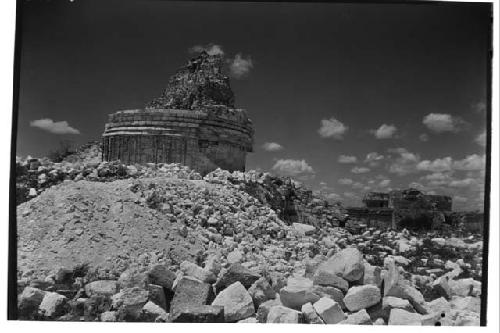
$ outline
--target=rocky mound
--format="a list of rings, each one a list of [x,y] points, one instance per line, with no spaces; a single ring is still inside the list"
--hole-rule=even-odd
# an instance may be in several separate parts
[[[232,237],[232,242],[255,242],[257,237],[266,235],[271,239],[282,235],[287,229],[272,210],[247,194],[230,187],[205,182],[162,178],[146,178],[122,180],[106,183],[84,181],[66,182],[48,189],[38,197],[18,207],[18,238],[19,272],[27,276],[44,276],[61,267],[72,268],[76,265],[89,264],[97,268],[105,269],[117,276],[130,265],[137,264],[144,266],[160,261],[175,265],[186,259],[194,260],[210,249],[216,249],[220,247],[231,248],[229,241],[224,239],[223,235]]]
[[[222,55],[210,55],[203,51],[196,57],[190,60],[187,65],[179,70],[176,74],[171,77],[167,86],[161,96],[155,99],[146,106],[148,107],[162,109],[173,109],[194,110],[209,106],[223,105],[229,107],[234,107],[234,94],[230,87],[229,78],[223,72],[224,59]]]
[[[233,173],[217,170],[204,177],[178,165],[125,166],[119,163],[48,163],[33,161],[23,164],[39,185],[40,179],[53,180],[28,201],[18,205],[18,310],[21,319],[96,321],[219,322],[243,322],[344,324],[478,325],[481,290],[482,238],[476,234],[462,237],[452,232],[417,232],[368,229],[354,234],[339,226],[343,212],[340,206],[328,204],[293,182],[257,172]]]

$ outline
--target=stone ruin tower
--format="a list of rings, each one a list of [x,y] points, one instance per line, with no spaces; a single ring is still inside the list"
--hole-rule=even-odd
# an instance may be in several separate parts
[[[108,161],[119,160],[124,164],[145,163],[181,163],[203,174],[207,173],[219,167],[231,171],[245,171],[246,152],[252,152],[253,136],[254,130],[245,110],[234,107],[234,94],[230,86],[229,78],[223,74],[224,57],[202,52],[171,77],[162,95],[149,103],[144,109],[119,111],[109,115],[103,135],[103,160]]]

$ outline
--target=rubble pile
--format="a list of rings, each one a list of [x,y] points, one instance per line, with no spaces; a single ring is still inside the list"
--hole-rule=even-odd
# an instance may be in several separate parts
[[[16,164],[16,203],[18,205],[35,197],[48,188],[66,181],[74,181],[85,180],[101,182],[109,182],[119,179],[161,176],[169,178],[188,179],[201,179],[201,175],[180,164],[166,164],[162,163],[156,164],[151,163],[144,165],[127,165],[123,164],[118,161],[108,162],[100,162],[93,159],[79,158],[78,155],[71,155],[63,161],[59,163],[55,163],[46,158],[38,159],[33,158],[17,159]]]
[[[340,203],[332,203],[324,198],[303,186],[299,183],[288,177],[283,177],[251,170],[247,172],[236,171],[231,173],[225,170],[218,169],[204,176],[205,181],[226,184],[232,184],[236,186],[240,189],[255,197],[262,203],[269,205],[273,210],[277,212],[281,219],[288,224],[297,223],[309,224],[317,227],[328,226],[338,226],[345,223],[347,217],[346,210],[342,207]]]
[[[340,206],[329,204],[307,194],[307,189],[277,177],[252,171],[231,173],[217,170],[203,177],[179,165],[125,166],[119,163],[54,163],[38,161],[18,161],[24,176],[31,175],[32,179],[46,179],[37,195],[17,206],[18,250],[18,314],[20,319],[35,320],[282,323],[390,325],[478,325],[481,294],[481,269],[482,237],[474,234],[462,235],[441,231],[423,232],[384,230],[368,228],[351,231],[338,226],[344,217]],[[283,219],[283,211],[292,210],[289,199],[295,195],[293,203],[301,202],[311,216],[310,220]]]

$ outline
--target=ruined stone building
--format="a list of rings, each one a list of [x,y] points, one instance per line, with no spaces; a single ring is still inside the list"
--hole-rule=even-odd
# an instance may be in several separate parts
[[[254,129],[245,110],[234,107],[234,94],[230,86],[229,78],[223,74],[224,58],[218,55],[212,55],[202,52],[171,77],[162,95],[152,101],[143,109],[119,111],[109,115],[103,136],[103,161],[119,160],[125,164],[144,163],[179,163],[186,165],[199,172],[205,174],[219,167],[231,171],[245,171],[246,154],[252,151]]]
[[[348,213],[350,217],[364,222],[366,225],[381,228],[405,228],[428,229],[439,228],[451,214],[452,206],[452,201],[451,197],[442,195],[427,195],[416,189],[410,188],[411,189],[392,191],[388,193],[376,192],[370,192],[365,195],[363,199],[364,207],[352,207],[348,208]]]

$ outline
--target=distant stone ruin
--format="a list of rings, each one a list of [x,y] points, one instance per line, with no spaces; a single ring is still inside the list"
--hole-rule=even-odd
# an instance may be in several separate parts
[[[385,228],[389,227],[395,229],[403,228],[420,229],[433,229],[440,228],[451,214],[452,206],[452,197],[441,195],[427,195],[416,189],[410,188],[411,189],[392,191],[388,193],[378,192],[370,192],[365,195],[363,199],[364,207],[352,207],[348,208],[348,213],[350,217],[364,222],[367,226],[374,227]]]
[[[246,153],[252,151],[254,129],[245,110],[234,108],[234,94],[230,86],[229,78],[222,73],[224,61],[223,57],[202,52],[171,77],[167,86],[162,95],[149,103],[144,109],[119,111],[109,115],[103,136],[103,160],[108,161],[119,160],[124,164],[165,163],[181,163],[202,174],[221,168],[230,171],[245,171]]]

